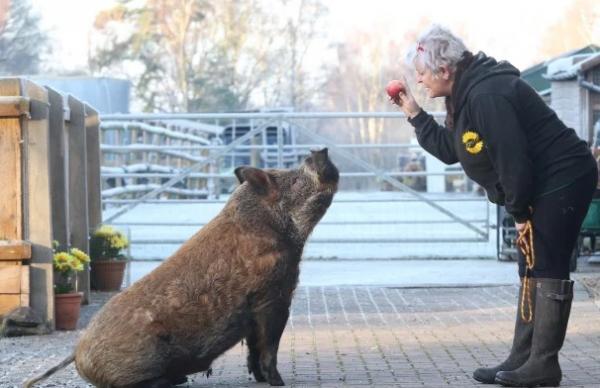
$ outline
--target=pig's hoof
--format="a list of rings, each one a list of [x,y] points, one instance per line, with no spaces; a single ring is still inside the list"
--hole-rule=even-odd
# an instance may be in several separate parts
[[[268,383],[272,386],[284,386],[285,384],[281,377],[277,371],[274,372],[276,373],[270,373],[270,375],[268,379]]]
[[[284,381],[280,378],[278,379],[274,379],[271,381],[269,381],[269,384],[272,386],[285,386],[285,385]]]
[[[253,357],[249,355],[247,361],[248,372],[249,374],[253,374],[257,382],[265,382],[266,380],[260,369],[259,363],[255,356]]]
[[[259,382],[266,382],[266,381],[265,377],[260,373],[262,372],[254,372],[254,376],[256,381]]]
[[[256,367],[250,371],[254,376],[257,382],[265,382],[266,380],[264,376],[260,370],[260,368]]]

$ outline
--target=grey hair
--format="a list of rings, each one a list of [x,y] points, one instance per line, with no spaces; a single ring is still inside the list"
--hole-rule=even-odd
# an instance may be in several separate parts
[[[435,74],[439,73],[439,70],[442,65],[446,65],[452,71],[456,70],[456,65],[461,59],[464,52],[468,50],[462,40],[451,32],[450,30],[439,25],[432,25],[430,28],[420,35],[416,44],[408,51],[406,60],[412,66],[418,57],[422,58],[424,66]]]

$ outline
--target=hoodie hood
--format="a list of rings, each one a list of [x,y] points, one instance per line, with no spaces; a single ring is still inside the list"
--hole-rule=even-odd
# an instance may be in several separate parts
[[[455,115],[458,115],[460,111],[465,104],[470,90],[480,82],[488,78],[500,75],[511,75],[520,76],[520,71],[507,61],[497,61],[492,57],[488,57],[484,52],[478,52],[473,58],[472,62],[467,67],[461,77],[459,83],[455,86],[455,90],[453,94],[453,99],[455,102]]]

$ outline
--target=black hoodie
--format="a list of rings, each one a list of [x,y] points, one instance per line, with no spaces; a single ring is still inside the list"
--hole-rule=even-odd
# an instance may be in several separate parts
[[[506,206],[507,211],[520,223],[530,218],[530,208],[535,197],[549,193],[571,184],[578,178],[595,168],[595,162],[585,142],[578,137],[576,133],[565,125],[530,86],[520,78],[519,70],[506,61],[499,62],[481,52],[474,56],[453,89],[454,117],[454,128],[449,129],[438,124],[432,116],[423,111],[409,121],[415,128],[418,141],[423,148],[447,164],[460,162],[466,174],[485,189],[491,202]]]

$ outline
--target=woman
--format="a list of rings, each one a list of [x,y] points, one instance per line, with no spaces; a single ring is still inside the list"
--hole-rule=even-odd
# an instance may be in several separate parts
[[[466,174],[485,189],[490,201],[504,206],[515,219],[521,250],[519,259],[520,295],[512,349],[507,359],[496,367],[476,369],[473,377],[480,382],[519,386],[558,385],[562,377],[558,361],[558,353],[563,344],[573,296],[573,283],[569,278],[569,259],[596,186],[598,177],[596,163],[585,143],[557,117],[532,88],[519,78],[520,72],[506,61],[499,62],[481,52],[474,55],[469,52],[461,40],[446,29],[435,26],[421,36],[410,56],[416,70],[417,83],[424,87],[430,98],[445,97],[447,112],[445,127],[440,125],[417,104],[405,81],[398,97],[392,99],[404,112],[415,129],[418,141],[423,148],[447,164],[460,162]]]

